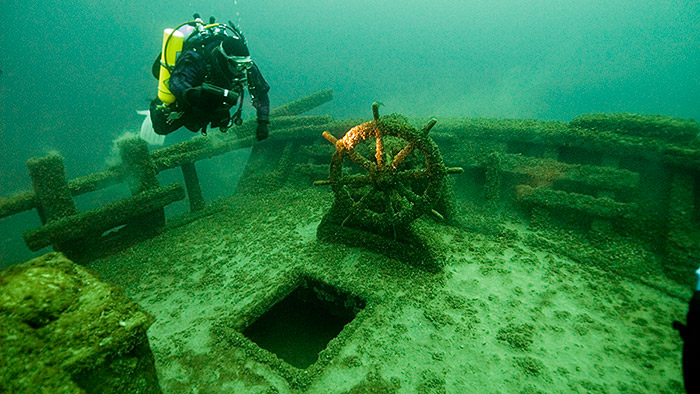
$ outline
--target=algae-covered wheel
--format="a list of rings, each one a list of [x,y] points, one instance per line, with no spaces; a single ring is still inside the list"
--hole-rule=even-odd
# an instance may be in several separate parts
[[[405,226],[418,217],[429,212],[442,217],[433,207],[443,192],[447,173],[462,171],[458,168],[446,169],[437,145],[427,134],[437,121],[433,119],[420,130],[409,125],[405,118],[399,115],[379,116],[378,103],[373,103],[374,119],[350,129],[341,139],[337,139],[327,132],[322,135],[335,145],[336,150],[331,159],[329,179],[315,184],[330,184],[335,196],[334,211],[342,217],[341,226],[350,223],[371,228],[377,231],[395,231],[397,227]]]

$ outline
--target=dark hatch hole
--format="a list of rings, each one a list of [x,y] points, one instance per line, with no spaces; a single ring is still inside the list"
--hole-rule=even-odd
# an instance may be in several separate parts
[[[362,299],[343,292],[332,286],[313,280],[306,280],[285,298],[273,306],[243,331],[243,334],[262,348],[270,351],[289,364],[297,368],[305,369],[315,362],[319,353],[333,340],[366,304]]]

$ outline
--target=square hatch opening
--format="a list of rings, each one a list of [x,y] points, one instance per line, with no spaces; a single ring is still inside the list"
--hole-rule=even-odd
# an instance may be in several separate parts
[[[301,281],[300,285],[282,300],[276,303],[243,331],[244,335],[262,348],[272,353],[289,364],[300,369],[305,369],[315,363],[319,354],[365,306],[365,301],[360,298],[342,291],[330,285],[308,278]]]

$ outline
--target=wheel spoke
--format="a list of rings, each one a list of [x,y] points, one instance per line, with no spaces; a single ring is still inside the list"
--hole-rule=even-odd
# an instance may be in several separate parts
[[[383,168],[385,165],[384,155],[384,151],[383,136],[380,130],[376,130],[376,149],[375,156],[377,163],[378,168]]]
[[[407,200],[415,205],[421,204],[423,202],[422,198],[411,190],[407,188],[401,183],[397,181],[396,186],[396,190],[399,194],[401,196],[407,199]]]
[[[396,194],[396,191],[392,189],[384,192],[386,200],[387,206],[386,208],[389,215],[389,222],[391,223],[394,241],[396,241],[397,237],[395,225],[396,212],[395,211],[392,202],[392,194]]]
[[[422,133],[427,135],[432,128],[437,122],[437,120],[436,118],[432,118],[422,129],[421,131]]]
[[[426,169],[421,170],[417,169],[415,170],[409,170],[398,172],[397,176],[400,181],[410,181],[428,179],[429,175]]]
[[[373,117],[376,122],[379,118],[379,107],[381,104],[377,102],[374,102],[372,105]]]
[[[399,165],[400,167],[411,152],[412,154],[413,148],[413,143],[409,142],[402,150],[395,155],[393,159],[391,164],[394,169],[398,169]]]
[[[374,164],[370,161],[355,151],[354,148],[347,148],[346,151],[351,160],[364,169],[369,172],[373,171]]]
[[[395,211],[392,202],[392,197],[390,191],[384,191],[384,195],[386,199],[386,212],[387,212],[391,219],[393,219],[395,215]]]
[[[357,174],[353,174],[355,175],[351,175],[345,176],[340,179],[338,183],[354,187],[358,187],[368,185],[372,183],[371,179],[369,175]]]
[[[365,206],[372,191],[368,191],[366,194],[361,197],[358,201],[353,203],[352,207],[351,207],[349,215],[345,218],[341,224],[341,226],[344,226],[347,221],[351,216],[359,214],[357,213],[366,207]]]

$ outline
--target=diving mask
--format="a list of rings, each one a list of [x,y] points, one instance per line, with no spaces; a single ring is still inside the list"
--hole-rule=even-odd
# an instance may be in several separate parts
[[[228,55],[223,47],[223,42],[216,48],[222,57],[226,59],[226,63],[229,69],[233,74],[237,74],[244,73],[252,67],[252,60],[250,56],[244,56]]]

